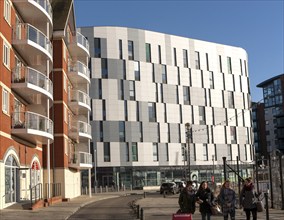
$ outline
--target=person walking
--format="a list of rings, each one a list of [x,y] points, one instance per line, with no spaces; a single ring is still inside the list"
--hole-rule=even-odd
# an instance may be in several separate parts
[[[194,191],[192,186],[193,182],[191,181],[187,181],[186,186],[181,192],[179,196],[179,200],[178,201],[180,208],[181,213],[189,213],[194,214],[196,208],[195,203],[196,202],[195,191]]]
[[[196,194],[197,203],[199,203],[199,210],[201,214],[202,218],[202,220],[210,220],[212,214],[211,209],[213,197],[213,194],[211,190],[208,186],[208,184],[206,181],[202,181],[200,185],[198,190]]]
[[[241,203],[246,214],[246,219],[249,220],[250,220],[251,213],[252,215],[253,220],[257,220],[257,209],[256,202],[257,198],[256,197],[256,193],[254,189],[254,185],[252,179],[250,178],[246,178],[245,181],[244,185],[241,191],[240,197]]]
[[[228,220],[230,214],[230,219],[233,220],[235,220],[235,209],[236,199],[236,195],[235,191],[231,188],[231,184],[229,180],[227,180],[223,183],[219,196],[219,201],[221,206],[224,219],[224,220]]]

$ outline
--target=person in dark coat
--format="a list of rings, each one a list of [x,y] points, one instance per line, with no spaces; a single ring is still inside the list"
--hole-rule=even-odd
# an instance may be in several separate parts
[[[230,184],[231,184],[229,180],[226,180],[222,186],[221,189],[220,193],[218,197],[219,197],[220,204],[222,208],[222,212],[223,214],[224,220],[228,220],[230,214],[230,216],[231,220],[235,220],[235,209],[236,199],[236,195],[235,191],[231,188]]]
[[[196,194],[197,202],[197,203],[201,204],[199,206],[199,210],[201,214],[202,218],[202,220],[210,220],[212,214],[211,209],[213,197],[213,193],[212,192],[208,186],[208,184],[206,181],[202,181],[200,185],[198,190]]]
[[[189,213],[194,214],[196,206],[195,208],[195,204],[196,200],[195,194],[195,191],[194,191],[192,186],[193,182],[191,181],[187,181],[186,186],[181,192],[179,196],[179,200],[178,201],[180,208],[181,212],[184,213]]]
[[[250,213],[252,213],[253,220],[257,220],[257,214],[256,197],[256,193],[254,189],[254,185],[252,179],[250,178],[246,178],[245,181],[245,183],[243,187],[240,196],[241,194],[241,203],[243,207],[246,214],[246,219],[249,220],[250,220]]]

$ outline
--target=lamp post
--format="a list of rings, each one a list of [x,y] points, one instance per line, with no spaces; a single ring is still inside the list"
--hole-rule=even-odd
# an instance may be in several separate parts
[[[212,161],[213,163],[212,176],[211,180],[214,184],[215,180],[214,174],[215,176],[214,171],[214,167],[215,155],[212,155]]]
[[[188,145],[187,155],[188,171],[188,180],[192,179],[191,178],[190,160],[190,142],[192,138],[192,128],[190,124],[191,123],[186,123],[185,125],[186,133],[187,147]]]
[[[94,192],[97,193],[97,152],[95,148],[94,149]]]

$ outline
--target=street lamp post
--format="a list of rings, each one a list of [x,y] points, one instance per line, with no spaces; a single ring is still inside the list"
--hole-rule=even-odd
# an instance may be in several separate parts
[[[192,128],[190,124],[191,123],[186,123],[185,125],[186,133],[187,144],[188,148],[187,153],[188,158],[187,156],[188,170],[188,178],[190,181],[191,177],[190,158],[190,142],[192,138]]]

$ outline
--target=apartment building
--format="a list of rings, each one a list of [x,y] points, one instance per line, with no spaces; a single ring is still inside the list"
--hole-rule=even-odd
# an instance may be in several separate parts
[[[88,66],[89,53],[88,40],[76,31],[73,1],[69,0],[64,1],[56,0],[0,0],[0,7],[0,94],[0,193],[1,197],[0,204],[1,209],[21,201],[45,199],[49,201],[56,196],[64,198],[72,198],[81,194],[81,185],[80,170],[89,170],[89,178],[92,161],[89,147],[91,138],[89,119],[90,108],[89,91],[90,80]]]
[[[121,27],[81,27],[80,32],[89,39],[90,47],[90,54],[91,86],[90,91],[92,112],[91,117],[92,134],[95,157],[97,185],[109,185],[114,182],[118,186],[124,186],[136,188],[149,185],[158,185],[163,181],[170,181],[185,178],[188,174],[190,165],[190,178],[201,180],[215,180],[221,183],[223,176],[223,157],[235,168],[237,156],[241,165],[242,175],[250,175],[254,152],[252,144],[251,114],[250,105],[251,101],[249,85],[248,60],[246,51],[241,48],[144,30]],[[235,179],[235,174],[229,173],[227,177]],[[187,123],[190,127],[187,131],[185,127]]]
[[[279,150],[284,153],[284,135],[283,126],[284,128],[283,119],[284,108],[283,95],[284,75],[280,74],[264,81],[256,86],[263,89],[263,103],[258,104],[259,106],[262,105],[262,112],[260,108],[257,108],[256,114],[260,115],[262,118],[262,120],[257,120],[257,122],[262,128],[257,130],[264,135],[256,136],[257,141],[263,143],[259,148],[261,155],[266,156],[270,152]]]

